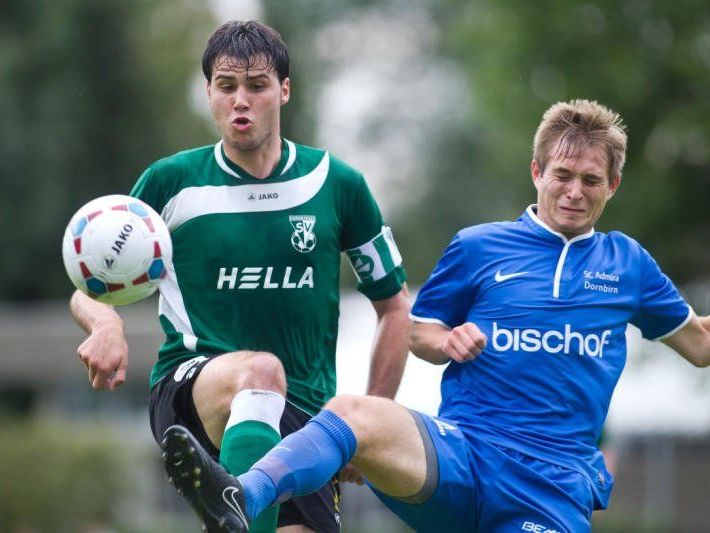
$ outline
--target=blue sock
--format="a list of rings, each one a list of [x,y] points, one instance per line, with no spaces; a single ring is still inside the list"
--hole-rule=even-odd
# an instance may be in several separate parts
[[[259,461],[246,473],[238,477],[244,489],[247,512],[251,520],[274,503],[279,503],[293,496],[301,496],[315,491],[324,485],[344,466],[348,463],[356,451],[357,441],[351,429],[340,417],[330,410],[324,410],[313,418],[300,430],[286,437]]]

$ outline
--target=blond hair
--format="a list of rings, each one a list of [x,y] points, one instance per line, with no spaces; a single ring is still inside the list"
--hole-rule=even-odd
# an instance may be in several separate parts
[[[625,161],[627,142],[626,128],[619,114],[596,102],[582,99],[576,99],[568,102],[558,102],[547,109],[535,134],[533,148],[533,157],[543,171],[554,149],[556,154],[561,154],[563,158],[574,157],[583,149],[590,146],[600,148],[604,153],[609,164],[609,180],[620,175]]]

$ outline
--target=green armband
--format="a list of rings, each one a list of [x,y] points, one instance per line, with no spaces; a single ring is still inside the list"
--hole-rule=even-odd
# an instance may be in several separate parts
[[[352,267],[360,283],[365,284],[378,281],[402,264],[402,259],[393,237],[391,229],[387,226],[382,226],[380,233],[363,245],[350,249],[346,251]]]

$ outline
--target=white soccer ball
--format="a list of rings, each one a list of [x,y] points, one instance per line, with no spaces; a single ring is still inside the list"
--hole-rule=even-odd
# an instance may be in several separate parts
[[[113,305],[125,305],[139,301],[154,293],[160,283],[166,276],[172,260],[172,244],[169,231],[163,220],[150,206],[138,199],[122,195],[109,195],[92,200],[79,209],[69,222],[64,235],[62,248],[64,265],[71,281],[78,289],[96,300]]]

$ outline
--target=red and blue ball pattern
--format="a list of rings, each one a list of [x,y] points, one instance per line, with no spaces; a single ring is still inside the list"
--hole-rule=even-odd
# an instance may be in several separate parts
[[[125,288],[123,283],[106,283],[95,276],[82,260],[79,265],[87,287],[90,293],[99,296],[108,292],[113,292]],[[167,273],[159,244],[155,240],[153,260],[145,273],[132,281],[132,285],[137,285],[165,277]],[[80,218],[71,229],[74,240],[74,247],[77,254],[81,254],[81,236],[89,222],[104,212],[99,210]],[[151,233],[155,231],[152,221],[144,207],[136,202],[127,204],[119,204],[110,208],[113,210],[130,211],[141,217]]]

